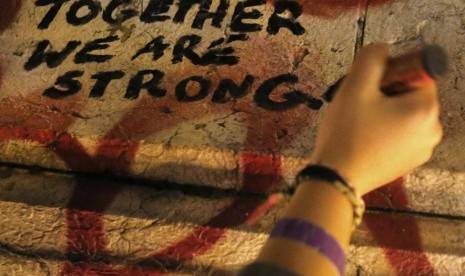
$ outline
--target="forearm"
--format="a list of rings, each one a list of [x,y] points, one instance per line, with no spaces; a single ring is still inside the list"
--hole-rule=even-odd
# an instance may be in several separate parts
[[[353,207],[347,198],[339,191],[330,184],[319,180],[302,180],[293,197],[283,217],[284,218],[295,218],[302,219],[317,225],[324,229],[339,242],[342,247],[346,250],[349,244],[353,222]],[[277,238],[270,238],[265,245],[257,260],[271,262],[279,265],[289,270],[302,275],[338,275],[337,269],[327,258],[310,247],[301,243],[285,239]]]
[[[350,72],[328,108],[319,128],[311,158],[312,166],[307,167],[297,175],[298,188],[282,220],[278,222],[257,260],[266,264],[256,263],[255,267],[241,275],[257,275],[256,271],[260,271],[261,267],[268,270],[281,267],[302,275],[332,275],[343,274],[345,262],[344,250],[347,250],[354,222],[354,214],[359,224],[363,211],[364,204],[356,192],[365,194],[391,181],[424,163],[430,158],[434,148],[441,141],[442,130],[439,118],[439,104],[436,86],[433,82],[414,91],[394,97],[386,97],[379,89],[388,61],[388,53],[386,45],[371,45],[362,50],[357,56]],[[323,179],[323,181],[308,179]]]

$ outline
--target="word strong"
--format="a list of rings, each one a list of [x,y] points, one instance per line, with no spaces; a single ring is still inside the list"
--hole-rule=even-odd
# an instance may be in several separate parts
[[[286,84],[294,84],[298,82],[298,77],[291,74],[284,74],[279,76],[271,78],[263,82],[256,91],[254,95],[254,102],[258,106],[271,111],[284,111],[295,107],[301,104],[306,104],[309,108],[317,110],[321,108],[323,101],[314,98],[298,90],[282,93],[283,100],[277,101],[270,97],[273,92],[278,86]],[[159,86],[164,76],[163,72],[156,70],[143,70],[131,77],[124,97],[127,99],[135,99],[139,96],[141,89],[146,89],[151,96],[158,97],[162,97],[166,95],[167,91]],[[181,81],[177,84],[174,92],[178,102],[193,102],[203,100],[209,96],[211,88],[211,82],[207,79],[201,76],[191,76]],[[248,94],[251,86],[255,82],[255,77],[247,75],[240,85],[229,79],[222,79],[219,84],[215,89],[211,98],[211,102],[216,103],[227,103],[229,100],[242,98]],[[85,73],[82,71],[71,71],[58,78],[55,86],[47,89],[42,95],[56,99],[61,99],[75,94],[80,91],[82,86],[78,79]],[[123,71],[96,72],[92,77],[96,81],[90,92],[89,96],[93,98],[98,98],[104,95],[105,90],[111,81],[123,78],[125,74]],[[195,83],[198,88],[194,91],[190,91],[189,87],[193,87]],[[148,80],[143,80],[148,76]]]
[[[285,72],[281,75],[267,76],[265,81],[257,82],[257,78],[251,74],[233,79],[224,76],[215,86],[207,77],[198,74],[187,76],[174,86],[173,91],[167,91],[163,84],[167,64],[181,68],[179,64],[189,62],[196,66],[240,66],[240,59],[232,45],[249,40],[251,33],[264,31],[272,38],[285,29],[285,35],[299,36],[307,32],[299,21],[303,8],[295,1],[279,0],[274,3],[274,9],[264,18],[266,0],[231,1],[227,0],[152,0],[148,1],[118,0],[105,1],[105,8],[98,0],[36,0],[35,5],[44,12],[36,28],[41,32],[51,31],[59,27],[58,18],[63,18],[71,29],[79,28],[101,17],[103,27],[96,34],[114,28],[120,28],[125,21],[132,20],[126,25],[138,26],[155,31],[148,41],[137,42],[138,47],[128,47],[126,39],[120,37],[112,32],[87,39],[75,39],[58,43],[46,39],[38,41],[24,65],[25,71],[32,71],[42,65],[52,69],[58,67],[68,60],[78,67],[91,63],[111,63],[124,64],[129,62],[137,67],[137,72],[129,74],[122,70],[107,70],[84,74],[89,67],[77,68],[61,74],[56,80],[55,84],[43,91],[43,96],[58,100],[66,98],[81,92],[84,75],[90,75],[93,83],[88,95],[91,98],[102,98],[110,84],[117,81],[121,82],[127,76],[126,88],[121,97],[128,100],[137,99],[143,91],[154,97],[160,98],[172,92],[178,102],[194,102],[209,98],[212,103],[220,104],[241,98],[253,92],[253,101],[258,107],[274,111],[284,111],[303,104],[312,109],[319,109],[324,102],[298,90],[281,92],[284,88],[297,84],[299,79],[296,75]],[[208,23],[209,30],[220,29],[221,38],[204,38],[199,33]],[[132,51],[127,55],[117,55],[111,51],[124,42],[124,51]],[[184,29],[175,26],[180,24],[188,24]],[[167,34],[162,30],[177,30]],[[254,92],[252,87],[258,87]]]

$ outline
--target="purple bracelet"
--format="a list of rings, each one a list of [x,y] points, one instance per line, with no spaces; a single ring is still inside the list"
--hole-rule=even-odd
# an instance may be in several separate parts
[[[276,224],[270,236],[272,238],[284,238],[303,243],[306,245],[311,247],[327,257],[337,268],[341,276],[344,274],[346,263],[346,257],[343,249],[337,241],[327,232],[322,228],[309,222],[299,219],[284,218],[279,220]]]

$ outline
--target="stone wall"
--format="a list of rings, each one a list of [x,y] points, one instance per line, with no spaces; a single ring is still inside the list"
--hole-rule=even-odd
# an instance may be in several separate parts
[[[390,42],[394,54],[430,43],[440,44],[450,54],[451,72],[439,84],[445,133],[443,141],[428,164],[366,196],[368,208],[363,223],[354,233],[349,260],[348,275],[461,275],[465,269],[465,149],[463,143],[465,107],[464,88],[465,3],[461,0],[420,1],[416,0],[273,1],[257,0],[206,1],[184,0],[69,0],[0,0],[0,271],[7,275],[93,275],[97,274],[136,275],[218,275],[229,274],[253,259],[291,194],[294,176],[308,162],[316,129],[327,104],[322,96],[326,88],[346,72],[361,46],[377,41]]]

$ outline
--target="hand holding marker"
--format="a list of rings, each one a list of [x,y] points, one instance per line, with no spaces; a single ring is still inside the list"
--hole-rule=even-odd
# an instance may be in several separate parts
[[[255,262],[244,269],[240,276],[277,274],[282,275],[344,275],[351,233],[363,215],[363,200],[360,196],[368,193],[422,165],[430,159],[443,134],[439,117],[440,109],[435,80],[447,71],[446,55],[442,49],[436,46],[429,46],[394,58],[389,57],[387,45],[382,43],[364,47],[356,57],[351,69],[344,82],[340,80],[324,94],[325,101],[331,101],[336,93],[340,93],[327,108],[319,127],[309,165],[296,176],[297,187],[286,211],[278,221],[267,242]]]
[[[440,46],[434,45],[428,45],[422,49],[406,53],[406,54],[388,59],[388,64],[381,83],[381,91],[387,96],[393,96],[411,91],[423,86],[426,83],[436,80],[448,71],[448,67],[447,56],[444,50]],[[333,98],[344,80],[342,76],[337,82],[330,86],[323,96],[326,101],[330,102]]]

